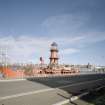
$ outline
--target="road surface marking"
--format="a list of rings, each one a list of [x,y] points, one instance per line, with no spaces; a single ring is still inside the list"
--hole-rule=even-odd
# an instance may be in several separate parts
[[[66,100],[58,102],[52,105],[62,105],[70,102],[69,98],[68,100],[67,98]]]
[[[0,97],[0,100],[11,99],[12,98],[16,98],[22,96],[30,95],[39,93],[46,92],[54,90],[54,88],[50,88],[48,89],[44,89],[36,91],[32,91],[30,92],[17,94],[8,96]]]
[[[11,82],[22,81],[27,80],[25,79],[9,79],[7,80],[0,80],[0,82]]]
[[[97,80],[87,81],[73,84],[68,85],[64,86],[57,87],[55,88],[43,89],[35,91],[28,92],[24,93],[20,93],[18,94],[12,95],[1,97],[0,96],[0,100],[11,99],[12,98],[16,98],[22,96],[30,95],[40,93],[51,91],[56,89],[68,87],[73,86],[79,85],[83,84],[90,83],[102,80],[104,79],[99,79]]]

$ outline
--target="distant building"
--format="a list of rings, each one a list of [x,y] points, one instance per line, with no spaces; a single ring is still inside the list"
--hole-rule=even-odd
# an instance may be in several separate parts
[[[59,60],[58,55],[58,50],[57,46],[58,46],[54,41],[51,45],[51,49],[50,50],[51,54],[49,60],[50,58],[50,64],[52,64],[57,65],[58,63],[58,58]]]

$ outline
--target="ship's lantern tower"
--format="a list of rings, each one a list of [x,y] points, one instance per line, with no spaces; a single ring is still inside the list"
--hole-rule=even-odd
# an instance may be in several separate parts
[[[52,64],[57,65],[58,63],[58,58],[59,60],[58,55],[58,47],[57,49],[58,46],[54,41],[51,45],[50,53],[51,51],[50,60],[50,64]]]

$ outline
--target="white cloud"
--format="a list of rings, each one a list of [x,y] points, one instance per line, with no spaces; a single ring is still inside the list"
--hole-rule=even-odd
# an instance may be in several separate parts
[[[36,37],[22,36],[14,37],[10,36],[6,37],[5,36],[0,38],[0,48],[5,48],[3,49],[7,48],[8,53],[7,51],[9,57],[12,62],[27,62],[34,61],[36,64],[38,61],[40,56],[43,56],[47,62],[48,64],[49,52],[50,44],[54,41],[58,43],[58,48],[59,46],[60,50],[59,54],[63,54],[63,58],[66,54],[71,54],[80,52],[81,50],[81,46],[84,47],[89,45],[87,44],[91,44],[96,42],[99,41],[105,40],[105,34],[103,33],[85,33],[85,35],[81,35],[83,34],[77,36],[71,37],[73,36],[58,37],[60,36],[56,37]],[[73,48],[72,46],[73,44]]]
[[[46,19],[42,24],[42,28],[46,29],[49,35],[53,35],[57,36],[55,35],[62,36],[67,36],[65,35],[75,36],[75,33],[80,31],[81,29],[82,26],[82,29],[86,27],[84,27],[87,22],[88,24],[89,19],[90,21],[90,16],[85,15],[73,14],[61,14],[63,15],[52,16]]]
[[[22,62],[22,61],[24,62],[31,61],[31,59],[36,59],[31,57],[35,54],[37,56],[41,56],[42,52],[45,53],[43,52],[45,48],[46,50],[47,48],[46,44],[48,44],[48,41],[46,39],[44,40],[37,38],[35,38],[22,36],[17,38],[11,37],[4,37],[0,39],[0,46],[5,49],[6,47],[8,51],[8,56],[10,57],[12,61],[16,61],[20,62],[18,61]]]
[[[61,14],[63,15],[52,16],[46,19],[42,24],[42,26],[44,26],[48,28],[52,28],[56,29],[54,28],[59,28],[59,25],[61,29],[61,27],[65,28],[63,27],[68,27],[74,29],[72,28],[76,27],[74,28],[79,27],[82,25],[87,21],[88,21],[89,17],[90,16],[83,16],[85,17],[75,14]]]
[[[92,43],[100,41],[105,40],[105,30],[103,33],[101,30],[94,27],[88,27],[91,26],[92,23],[88,23],[92,21],[92,17],[88,15],[84,14],[77,14],[73,13],[75,14],[71,13],[73,14],[65,14],[54,16],[52,16],[48,18],[45,20],[44,21],[42,24],[42,28],[46,29],[48,34],[49,35],[56,36],[54,37],[58,37],[62,38],[61,37],[65,38],[66,36],[67,41],[67,43],[69,39],[72,39],[72,40],[69,41],[72,42],[70,41],[76,42],[74,41],[73,40],[73,37],[75,41],[77,37],[77,41],[79,41],[83,43],[84,44]],[[79,37],[82,40],[78,40]]]
[[[100,41],[104,41],[105,39],[105,32],[90,32],[86,33],[83,34],[86,34],[86,38],[85,41],[91,43],[99,42]]]
[[[66,54],[71,54],[79,52],[79,50],[74,48],[66,48],[68,49],[63,49],[61,52],[61,53]]]
[[[54,41],[56,41],[58,43],[59,47],[63,45],[65,45],[65,46],[69,43],[76,43],[74,42],[78,41],[82,39],[82,37],[69,38],[69,39],[65,37],[66,38],[58,38],[54,37],[52,38],[38,37],[34,37],[22,36],[15,38],[17,37],[8,36],[10,37],[1,37],[0,40],[0,48],[4,48],[5,49],[6,47],[8,55],[11,61],[16,62],[26,62],[33,61],[38,62],[39,57],[38,59],[38,57],[42,56],[46,57],[47,61],[49,57],[49,52],[50,44]],[[68,51],[64,52],[67,53],[67,52]],[[73,54],[73,49],[72,52]]]

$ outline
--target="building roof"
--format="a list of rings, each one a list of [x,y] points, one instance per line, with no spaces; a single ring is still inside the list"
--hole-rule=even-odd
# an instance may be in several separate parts
[[[50,45],[53,46],[58,46],[56,42],[54,42]]]

